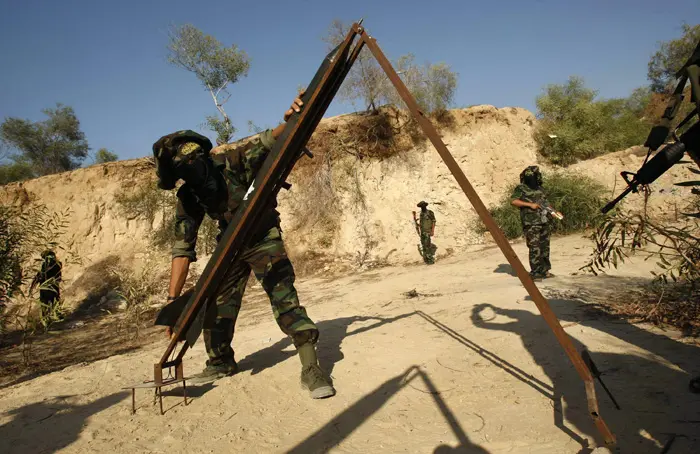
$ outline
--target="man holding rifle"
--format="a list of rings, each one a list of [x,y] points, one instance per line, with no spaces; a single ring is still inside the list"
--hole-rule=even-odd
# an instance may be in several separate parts
[[[431,237],[433,236],[436,222],[435,216],[432,210],[427,209],[428,203],[423,200],[416,205],[421,209],[419,221],[414,210],[413,214],[414,222],[421,241],[420,251],[425,263],[428,264],[435,264],[435,252],[437,248],[431,241]]]
[[[530,274],[534,281],[555,276],[550,272],[551,264],[549,259],[550,253],[550,241],[551,229],[549,223],[549,216],[562,220],[564,216],[552,208],[546,200],[542,185],[542,176],[538,166],[528,166],[520,175],[520,183],[515,189],[511,197],[513,206],[520,208],[520,214],[523,231],[529,251]]]
[[[275,142],[284,130],[284,123],[273,129],[262,132],[258,139],[244,146],[233,149],[224,145],[216,148],[221,152],[210,154],[212,144],[207,138],[192,131],[181,131],[162,137],[153,146],[160,188],[171,190],[180,178],[185,182],[177,192],[178,200],[176,212],[176,240],[172,250],[173,256],[168,300],[173,301],[180,295],[187,277],[190,263],[196,261],[195,249],[198,231],[205,214],[218,221],[221,238]],[[275,200],[265,211],[258,222],[256,232],[250,243],[230,266],[220,285],[216,298],[217,316],[214,328],[204,330],[205,345],[209,359],[203,372],[195,377],[195,382],[206,382],[235,374],[238,370],[231,345],[236,320],[251,269],[269,297],[275,318],[281,330],[292,338],[302,363],[301,382],[313,398],[331,397],[336,393],[318,364],[315,346],[319,335],[318,329],[299,302],[294,284],[295,274],[282,240],[279,217]],[[285,122],[302,108],[301,92],[284,115]]]

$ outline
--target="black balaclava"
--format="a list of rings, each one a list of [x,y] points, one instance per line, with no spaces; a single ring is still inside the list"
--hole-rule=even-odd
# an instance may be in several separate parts
[[[210,208],[214,208],[221,203],[221,197],[225,186],[221,172],[215,166],[210,156],[199,155],[186,162],[180,163],[175,170],[177,177],[183,179],[185,183],[195,194],[202,204]]]
[[[530,166],[521,173],[520,177],[520,181],[527,186],[532,189],[539,189],[542,184],[542,178],[540,170],[537,166]]]

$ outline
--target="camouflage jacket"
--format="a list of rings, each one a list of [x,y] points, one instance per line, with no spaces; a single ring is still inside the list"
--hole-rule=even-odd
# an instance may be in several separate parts
[[[205,214],[218,221],[221,237],[233,215],[238,208],[275,142],[270,129],[260,133],[259,138],[239,147],[222,147],[224,151],[212,155],[215,167],[222,173],[224,183],[220,189],[220,196],[208,201],[200,200],[192,189],[185,184],[177,191],[178,200],[176,210],[176,240],[172,249],[172,257],[187,257],[192,261],[196,261],[196,254],[195,250],[198,231]],[[273,201],[261,217],[257,230],[264,234],[271,228],[279,225],[279,214],[276,210],[276,201]]]
[[[419,221],[421,233],[430,234],[436,222],[435,216],[433,211],[426,209],[425,211],[421,209],[420,216],[420,221]]]
[[[517,199],[528,202],[537,203],[543,206],[548,204],[544,191],[541,189],[533,189],[524,184],[519,184],[515,189],[511,197],[512,200]],[[548,216],[545,210],[541,209],[536,210],[526,207],[520,207],[520,217],[523,226],[548,224],[549,220]]]

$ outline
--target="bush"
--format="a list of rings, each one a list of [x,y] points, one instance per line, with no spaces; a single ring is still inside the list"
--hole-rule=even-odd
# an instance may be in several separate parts
[[[546,86],[545,93],[536,99],[538,112],[537,117],[539,121],[533,135],[540,153],[555,164],[566,166],[576,162],[644,143],[650,124],[642,118],[640,102],[648,101],[646,94],[637,90],[628,98],[596,100],[597,92],[585,86],[583,79],[572,76],[566,84]]]
[[[16,162],[9,164],[0,164],[0,185],[4,185],[13,182],[22,181],[33,178],[35,176],[30,164],[23,162]]]
[[[0,207],[0,307],[0,334],[9,323],[20,332],[23,359],[26,367],[32,363],[32,341],[37,331],[47,329],[62,316],[63,301],[59,299],[51,311],[39,311],[38,294],[41,286],[32,286],[33,279],[41,269],[42,261],[39,257],[42,251],[49,249],[55,250],[65,270],[66,265],[80,263],[80,259],[70,245],[64,247],[58,243],[59,238],[67,232],[69,209],[59,213],[50,212],[43,204],[24,208],[4,206]]]
[[[611,266],[615,268],[624,263],[630,256],[641,253],[646,259],[657,259],[657,270],[651,272],[655,279],[636,296],[625,298],[620,311],[656,323],[670,323],[680,327],[689,324],[700,329],[700,268],[697,264],[700,260],[700,188],[699,181],[686,181],[676,185],[693,187],[682,217],[672,222],[650,219],[647,215],[648,192],[645,198],[645,205],[640,212],[618,212],[601,223],[592,233],[590,238],[594,243],[590,261],[580,269],[597,274]],[[690,167],[691,172],[700,175],[700,171]]]
[[[150,242],[154,247],[162,249],[170,248],[175,240],[175,215],[177,200],[176,192],[159,189],[155,184],[145,184],[132,191],[124,191],[116,194],[115,199],[120,208],[122,214],[129,219],[141,219],[147,221],[151,227]],[[208,254],[212,252],[216,246],[216,237],[218,233],[218,223],[205,215],[198,236],[198,248],[201,253]],[[152,227],[156,218],[161,220],[155,228]]]
[[[118,160],[118,155],[110,151],[105,148],[100,148],[97,152],[95,156],[95,164],[101,164],[110,162],[114,162]]]
[[[554,233],[567,234],[584,230],[596,224],[597,220],[601,218],[600,209],[606,202],[605,197],[606,189],[600,184],[587,176],[561,172],[551,174],[543,173],[543,184],[548,202],[565,216],[563,221],[555,221],[552,225]],[[508,239],[519,238],[523,234],[520,218],[519,209],[511,205],[511,195],[517,183],[509,186],[497,206],[493,207],[489,210],[492,216]],[[479,218],[476,227],[477,232],[482,233],[486,232],[485,226]]]
[[[167,284],[158,268],[158,258],[149,256],[146,261],[137,271],[133,267],[116,264],[109,268],[109,277],[116,285],[116,293],[125,304],[124,312],[119,328],[126,334],[133,333],[133,337],[138,338],[147,315],[152,310],[149,306],[150,299],[155,296],[161,296],[165,293]]]

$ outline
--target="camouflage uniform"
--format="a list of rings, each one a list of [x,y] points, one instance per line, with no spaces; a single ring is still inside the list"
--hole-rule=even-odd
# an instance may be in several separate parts
[[[55,254],[51,251],[47,250],[42,253],[42,265],[40,270],[37,274],[34,279],[33,285],[39,285],[39,296],[41,307],[42,319],[51,315],[57,302],[60,298],[60,285],[62,278],[62,266],[61,262],[57,260]]]
[[[551,231],[547,214],[543,209],[536,210],[526,207],[520,207],[520,214],[523,231],[529,251],[530,274],[534,278],[540,278],[545,277],[551,268],[549,257],[550,255],[550,237]],[[546,203],[545,194],[541,188],[535,189],[521,182],[515,189],[510,199],[518,199],[524,201],[542,204]]]
[[[318,329],[307,315],[305,309],[300,305],[294,284],[295,274],[282,240],[278,214],[274,201],[263,214],[256,228],[257,233],[248,246],[231,266],[224,277],[216,299],[218,313],[215,327],[204,331],[205,345],[212,365],[233,360],[232,342],[235,323],[241,306],[241,302],[251,269],[270,298],[274,316],[281,330],[292,338],[297,348],[307,343],[314,344],[318,338]],[[172,257],[186,257],[191,261],[196,261],[195,249],[198,230],[205,214],[218,221],[220,232],[217,240],[223,235],[232,215],[238,207],[274,143],[271,131],[267,130],[261,134],[259,139],[245,146],[231,149],[212,157],[216,167],[221,170],[220,186],[210,200],[200,200],[186,182],[178,191],[178,200],[176,216],[176,241],[172,250]]]
[[[424,262],[427,264],[435,264],[435,252],[437,248],[431,241],[431,235],[436,222],[435,216],[433,211],[427,209],[427,203],[421,201],[418,205],[421,209],[419,221],[421,246]]]

